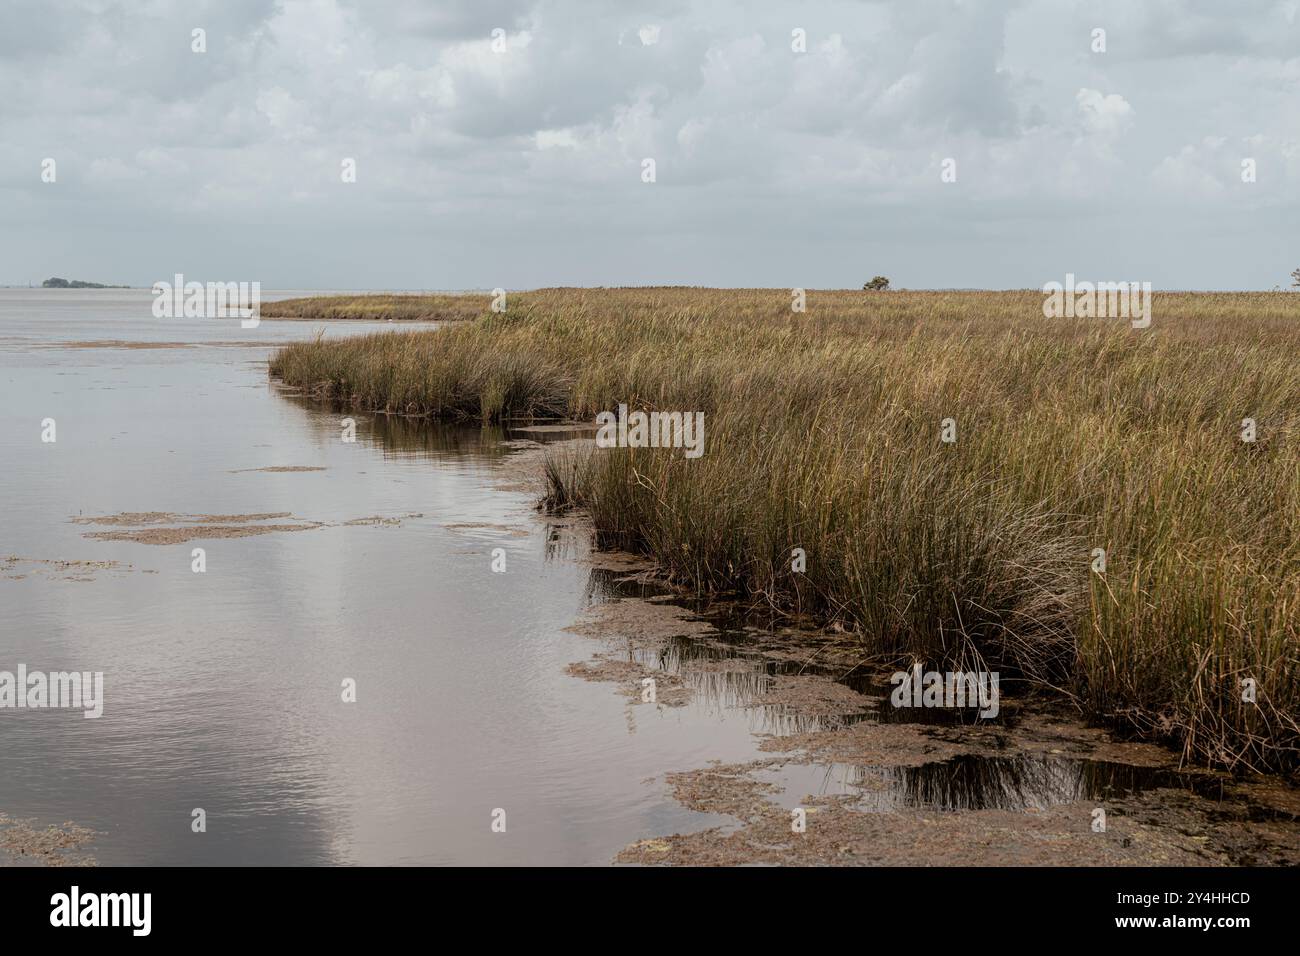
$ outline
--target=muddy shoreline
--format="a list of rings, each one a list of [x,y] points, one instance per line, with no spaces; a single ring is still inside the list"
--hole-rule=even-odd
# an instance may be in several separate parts
[[[650,865],[975,865],[1195,866],[1300,864],[1300,793],[1280,779],[1180,768],[1177,754],[1157,744],[1126,741],[1084,723],[1062,702],[1037,694],[1004,702],[1004,721],[982,722],[946,715],[917,722],[895,715],[887,697],[889,667],[863,660],[838,636],[786,630],[778,641],[761,628],[732,629],[682,607],[685,595],[632,593],[592,607],[571,630],[593,637],[593,658],[570,666],[572,677],[609,683],[635,707],[679,708],[715,676],[730,673],[753,677],[753,689],[740,708],[772,711],[778,729],[755,733],[758,753],[750,762],[677,768],[666,772],[661,783],[676,801],[695,811],[732,817],[735,825],[648,836],[617,853],[616,863]],[[618,585],[637,590],[665,588],[630,555],[595,555],[594,566],[609,561]],[[658,702],[646,701],[643,680],[655,680]],[[792,828],[795,809],[803,809],[803,832]]]
[[[732,603],[704,602],[661,579],[653,562],[624,552],[586,550],[594,530],[581,510],[549,515],[538,508],[532,520],[545,520],[549,533],[584,543],[565,558],[587,566],[593,583],[590,604],[566,629],[590,640],[590,655],[563,668],[570,678],[605,686],[625,702],[629,726],[698,705],[716,710],[718,719],[748,719],[754,747],[751,759],[663,766],[650,785],[685,809],[701,814],[700,827],[644,835],[612,853],[609,863],[626,865],[1300,865],[1300,792],[1282,778],[1241,776],[1182,768],[1175,752],[1156,744],[1127,741],[1084,722],[1062,701],[1037,693],[1005,697],[998,719],[985,721],[943,711],[898,711],[889,704],[890,664],[871,659],[844,633],[756,621]],[[84,533],[86,538],[156,544],[332,527],[284,512],[189,514],[157,511],[71,517],[71,522],[109,529]],[[0,816],[0,863],[49,865],[95,862],[86,850],[96,834],[71,822],[56,826]],[[544,456],[569,427],[561,424],[544,437],[506,439],[512,453],[494,463],[491,486],[542,498]],[[528,537],[529,518],[522,525],[460,520],[444,527],[467,537]],[[394,525],[423,514],[357,517],[343,525]],[[57,562],[56,571],[81,581],[90,562]],[[104,561],[97,571],[128,571],[132,568]],[[25,572],[16,556],[8,559],[12,577]]]
[[[843,633],[749,623],[743,611],[722,601],[708,604],[660,579],[652,562],[632,554],[593,551],[587,561],[617,596],[591,604],[569,630],[592,638],[592,655],[565,670],[576,679],[608,684],[634,708],[669,711],[729,680],[736,710],[765,713],[752,761],[667,769],[659,783],[678,803],[696,812],[730,817],[734,824],[647,836],[619,851],[613,863],[639,865],[975,865],[1199,866],[1300,864],[1300,790],[1278,776],[1241,775],[1182,767],[1177,754],[1161,744],[1132,741],[1085,723],[1066,701],[1038,691],[1003,698],[1000,718],[983,722],[969,714],[895,709],[889,702],[891,664],[869,658]],[[581,513],[569,513],[576,526],[590,532]]]

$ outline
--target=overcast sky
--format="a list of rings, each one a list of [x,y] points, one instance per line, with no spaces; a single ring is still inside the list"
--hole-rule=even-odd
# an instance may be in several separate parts
[[[592,2],[588,0],[174,0],[0,0],[0,283],[24,283],[53,275],[143,286],[181,271],[190,280],[256,280],[272,288],[524,288],[545,285],[684,284],[852,288],[881,273],[902,287],[1039,287],[1072,271],[1081,279],[1152,281],[1157,288],[1268,289],[1300,264],[1300,6],[1298,0],[1046,0],[1042,2]],[[194,29],[206,30],[206,53],[192,52]],[[1241,181],[1245,158],[1255,159],[1256,182]],[[346,158],[356,161],[356,182],[341,181]],[[41,181],[45,159],[55,159],[55,183]],[[956,182],[941,181],[946,158],[955,160]],[[1105,29],[1105,52],[1093,52],[1095,28]],[[655,182],[643,182],[644,159],[655,160]],[[796,28],[806,33],[806,53],[792,49]]]

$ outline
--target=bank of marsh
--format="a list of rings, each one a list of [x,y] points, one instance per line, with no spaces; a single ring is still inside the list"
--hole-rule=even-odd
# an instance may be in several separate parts
[[[321,320],[431,321],[453,321],[473,318],[486,308],[490,297],[482,294],[420,294],[413,294],[333,295],[294,298],[261,303],[258,316],[268,319]]]
[[[1091,718],[1182,747],[1191,760],[1228,766],[1295,768],[1300,735],[1300,296],[1285,294],[1156,294],[1151,328],[1138,331],[1122,320],[1043,318],[1041,293],[912,293],[810,292],[800,314],[786,290],[555,290],[511,295],[505,314],[492,313],[482,297],[477,318],[435,332],[399,333],[289,345],[271,360],[274,376],[350,406],[413,415],[469,419],[593,417],[624,402],[635,408],[705,413],[706,453],[694,461],[669,448],[609,448],[555,456],[548,464],[549,500],[588,508],[602,543],[650,554],[673,580],[703,593],[727,593],[847,629],[874,655],[1017,674],[1067,695]],[[803,572],[791,570],[796,547],[807,555]]]

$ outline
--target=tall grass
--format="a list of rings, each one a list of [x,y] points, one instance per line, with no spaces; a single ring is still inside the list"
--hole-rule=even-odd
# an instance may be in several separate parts
[[[872,653],[944,666],[982,664],[1059,689],[1092,718],[1182,747],[1188,759],[1227,766],[1296,768],[1300,729],[1300,296],[1269,294],[1157,294],[1152,328],[1134,331],[1123,320],[1043,318],[1040,293],[809,293],[807,313],[795,314],[782,290],[637,289],[633,290],[542,290],[512,299],[511,311],[429,333],[393,334],[288,346],[272,360],[272,373],[313,392],[362,407],[409,414],[492,421],[521,416],[591,416],[616,405],[706,413],[705,454],[696,460],[662,449],[607,449],[548,465],[549,499],[588,508],[602,542],[651,554],[673,579],[702,592],[726,592],[845,627]],[[939,440],[945,418],[956,420],[957,442]],[[1258,422],[1256,442],[1240,440],[1244,418]],[[794,547],[808,554],[804,573],[790,570]],[[1092,571],[1095,548],[1106,549],[1106,573]],[[1256,702],[1241,699],[1246,679],[1254,680]]]
[[[336,295],[294,298],[262,303],[259,309],[259,317],[271,319],[328,320],[445,321],[473,319],[486,312],[490,306],[490,297],[483,294],[434,294],[362,295],[358,296]]]

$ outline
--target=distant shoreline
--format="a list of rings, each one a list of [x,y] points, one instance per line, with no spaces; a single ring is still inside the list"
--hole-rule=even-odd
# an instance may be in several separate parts
[[[60,277],[52,277],[42,281],[41,288],[72,289],[128,289],[130,286],[105,284],[79,280],[67,280]]]

